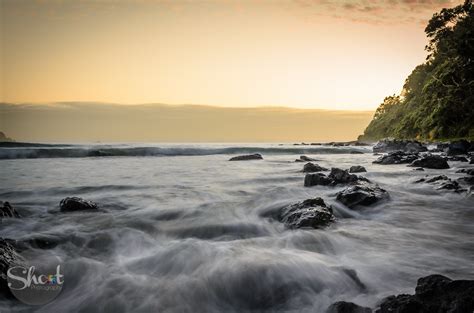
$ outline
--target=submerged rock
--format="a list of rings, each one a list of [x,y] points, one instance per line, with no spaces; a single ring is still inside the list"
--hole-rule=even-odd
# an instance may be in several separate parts
[[[300,156],[299,160],[306,162],[318,161],[316,160],[318,159],[316,159],[315,159],[304,155]]]
[[[415,181],[415,183],[421,183],[421,182],[433,184],[439,186],[435,189],[440,190],[451,190],[457,192],[457,193],[466,191],[466,189],[462,188],[457,181],[453,181],[453,180],[444,175],[438,175],[440,176],[436,176],[429,178],[425,177]]]
[[[326,205],[322,198],[317,197],[317,198],[310,199],[286,207],[281,210],[277,216],[277,219],[285,224],[288,228],[302,228],[307,227],[318,228],[327,226],[335,220],[331,207]]]
[[[60,211],[63,212],[88,211],[91,210],[98,210],[98,205],[92,201],[88,201],[78,197],[69,197],[62,199],[60,203]]]
[[[316,172],[326,171],[329,169],[320,166],[317,164],[315,164],[310,162],[306,164],[305,164],[302,171],[307,173]]]
[[[474,280],[451,280],[450,278],[440,275],[431,275],[419,279],[415,291],[414,295],[403,294],[396,296],[390,296],[382,301],[379,308],[375,313],[391,313],[395,312],[404,313],[429,313],[438,312],[465,313],[474,311]]]
[[[0,207],[0,218],[8,217],[12,217],[19,218],[21,217],[19,213],[11,206],[9,202],[4,202],[2,207]]]
[[[474,176],[465,176],[467,177],[462,177],[457,180],[461,182],[469,185],[474,185]]]
[[[353,208],[357,206],[368,206],[373,204],[381,200],[389,198],[389,194],[386,190],[379,187],[378,185],[369,183],[359,183],[359,184],[348,187],[341,191],[337,193],[336,198],[337,200],[345,205],[350,208]]]
[[[386,139],[380,141],[375,144],[373,148],[373,152],[385,152],[400,151],[413,153],[424,152],[428,150],[424,145],[417,141],[401,140],[396,140]]]
[[[474,168],[469,168],[471,169],[461,169],[455,172],[458,173],[465,173],[469,175],[474,175]]]
[[[354,166],[351,166],[349,170],[349,173],[356,173],[363,172],[367,172],[367,169],[366,171],[365,167],[358,165]]]
[[[351,302],[340,301],[335,303],[328,307],[326,313],[370,313],[373,311],[369,308],[360,306]]]
[[[419,157],[418,153],[408,153],[401,151],[394,151],[380,157],[376,160],[371,163],[384,165],[395,164],[403,164],[410,163],[417,159]]]
[[[446,169],[450,168],[445,158],[435,155],[426,155],[421,158],[412,162],[410,166],[427,168],[436,169]]]
[[[256,154],[244,155],[236,156],[229,159],[229,161],[237,161],[254,160],[259,160],[263,159],[262,155],[257,153]]]
[[[414,169],[412,170],[419,171],[424,171],[424,168],[420,167]]]

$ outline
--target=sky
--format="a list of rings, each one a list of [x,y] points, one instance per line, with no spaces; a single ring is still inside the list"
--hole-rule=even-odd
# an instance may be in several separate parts
[[[169,104],[195,104],[230,107],[283,106],[287,107],[335,110],[374,110],[385,96],[400,92],[404,81],[414,67],[425,60],[424,47],[427,41],[423,29],[432,14],[442,8],[457,5],[463,1],[437,0],[241,0],[171,1],[148,0],[87,1],[57,0],[0,0],[0,59],[0,102],[17,103],[46,103],[66,101],[88,101],[127,104],[162,103]]]

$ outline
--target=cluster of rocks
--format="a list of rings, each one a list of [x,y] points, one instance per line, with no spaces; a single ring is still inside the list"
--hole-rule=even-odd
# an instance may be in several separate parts
[[[414,182],[417,183],[426,183],[433,184],[439,186],[435,189],[440,190],[451,190],[455,192],[464,192],[467,190],[460,186],[458,182],[451,179],[444,175],[438,175],[440,176],[436,176],[429,178],[428,177],[419,179]]]
[[[263,158],[261,154],[255,153],[256,154],[242,155],[233,157],[228,160],[230,161],[239,161],[256,160],[262,160]]]
[[[418,153],[409,153],[402,151],[392,151],[387,154],[383,155],[374,161],[372,162],[375,164],[387,165],[396,164],[408,164],[418,159],[419,155]]]
[[[454,280],[442,275],[431,275],[418,279],[414,295],[405,294],[389,296],[381,301],[377,307],[373,310],[369,308],[360,306],[351,302],[340,301],[333,304],[327,309],[326,313],[369,313],[373,312],[378,313],[433,313],[437,312],[466,313],[474,311],[474,280]]]
[[[401,151],[409,153],[416,153],[428,151],[427,147],[426,147],[421,143],[417,141],[407,140],[386,139],[378,142],[373,146],[373,152],[376,153],[384,152],[382,153],[397,151]]]
[[[332,142],[318,143],[312,142],[314,143],[304,143],[306,142],[298,143],[294,143],[293,145],[297,146],[301,145],[305,146],[309,145],[318,146],[324,145],[325,146],[332,146],[336,147],[341,146],[368,146],[371,144],[358,141],[348,141],[346,142]]]
[[[319,172],[323,171],[327,171],[329,169],[320,166],[320,165],[309,162],[304,165],[302,172],[309,173]]]

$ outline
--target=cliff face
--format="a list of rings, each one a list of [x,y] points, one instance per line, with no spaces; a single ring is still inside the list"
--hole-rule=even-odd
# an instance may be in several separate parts
[[[425,30],[430,42],[426,47],[428,54],[426,62],[416,67],[406,80],[401,94],[386,97],[376,111],[372,120],[360,138],[362,140],[376,140],[387,137],[401,138],[406,139],[412,138],[434,140],[432,139],[474,138],[474,8],[472,0],[467,0],[464,4],[450,9],[444,9],[433,15]]]

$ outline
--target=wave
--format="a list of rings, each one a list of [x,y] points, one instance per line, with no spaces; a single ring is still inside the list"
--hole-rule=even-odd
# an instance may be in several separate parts
[[[0,159],[25,159],[48,158],[75,158],[98,157],[138,157],[161,156],[200,156],[226,154],[230,155],[241,154],[251,154],[256,153],[267,154],[345,154],[370,152],[367,148],[346,146],[342,147],[321,146],[315,147],[226,147],[219,148],[187,147],[72,147],[68,146],[66,147],[36,147],[32,148],[28,147],[18,148],[0,148]]]

